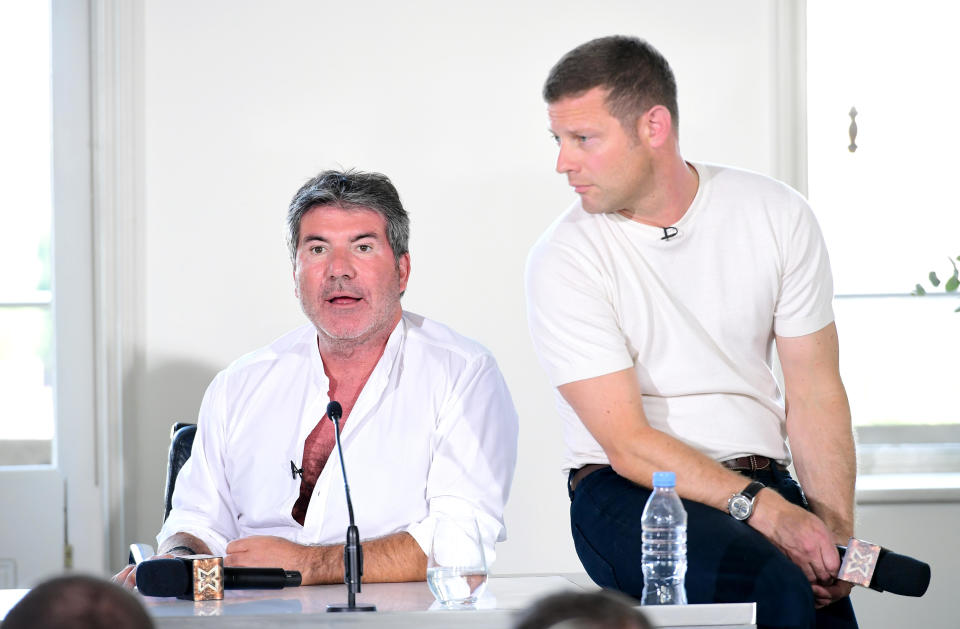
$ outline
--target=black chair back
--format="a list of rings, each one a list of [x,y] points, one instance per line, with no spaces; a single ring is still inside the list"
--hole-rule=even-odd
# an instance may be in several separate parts
[[[190,456],[196,431],[197,424],[176,422],[171,429],[171,441],[167,467],[163,522],[167,519],[172,507],[172,497],[175,487],[177,477],[181,468]]]

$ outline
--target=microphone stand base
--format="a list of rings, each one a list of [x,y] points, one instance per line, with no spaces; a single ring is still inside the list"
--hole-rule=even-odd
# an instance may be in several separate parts
[[[326,612],[376,612],[376,605],[353,605],[346,603],[334,603],[327,605]]]

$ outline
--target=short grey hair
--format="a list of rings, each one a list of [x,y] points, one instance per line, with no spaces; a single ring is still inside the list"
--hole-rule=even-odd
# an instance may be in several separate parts
[[[291,201],[287,215],[287,240],[291,261],[295,261],[303,215],[314,207],[331,206],[346,209],[370,209],[384,217],[386,224],[386,237],[398,265],[401,256],[408,253],[409,233],[409,217],[402,205],[398,192],[388,177],[380,173],[359,171],[351,169],[345,171],[325,170],[305,183]]]

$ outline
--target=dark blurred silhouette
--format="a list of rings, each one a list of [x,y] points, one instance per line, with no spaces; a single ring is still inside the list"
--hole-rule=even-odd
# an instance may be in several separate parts
[[[153,629],[155,625],[144,607],[135,595],[118,585],[97,577],[82,575],[66,575],[44,581],[32,589],[12,608],[0,625],[0,629]]]
[[[620,593],[608,590],[602,590],[598,592],[587,593],[579,592],[563,592],[544,597],[519,614],[514,625],[515,629],[653,629],[643,614],[635,608],[636,601]]]

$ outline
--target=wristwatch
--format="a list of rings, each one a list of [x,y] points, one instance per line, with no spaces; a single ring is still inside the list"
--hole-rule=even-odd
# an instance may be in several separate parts
[[[752,481],[739,493],[734,495],[729,499],[727,507],[730,514],[733,518],[742,521],[746,521],[752,514],[754,510],[756,494],[766,486],[758,481]]]

